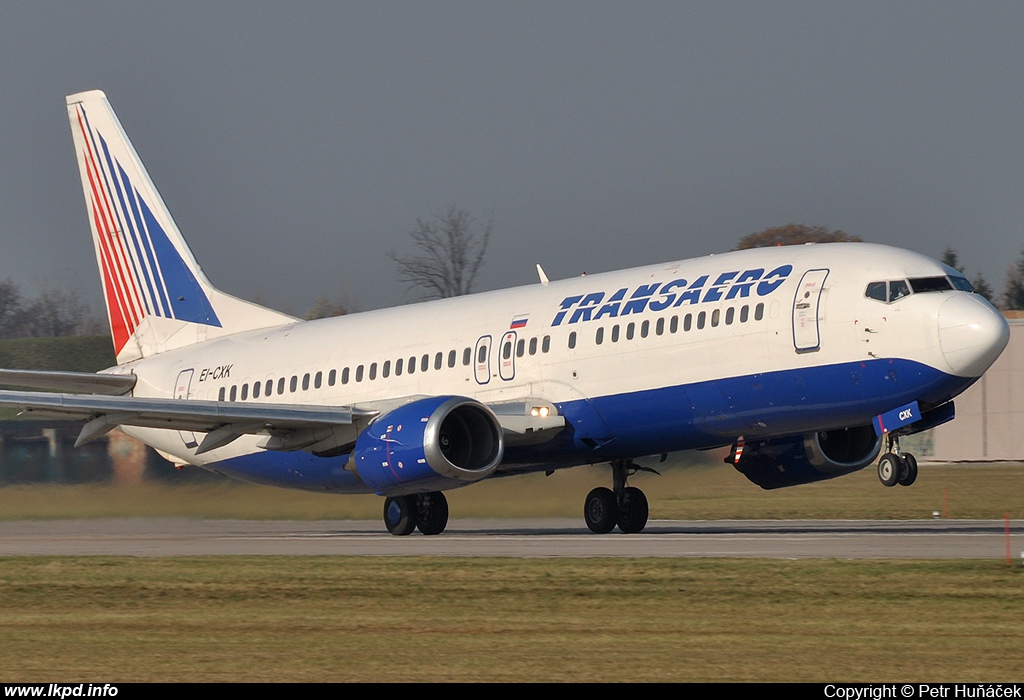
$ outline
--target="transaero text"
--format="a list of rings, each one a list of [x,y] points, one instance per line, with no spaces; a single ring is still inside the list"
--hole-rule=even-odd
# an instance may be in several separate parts
[[[786,264],[767,272],[762,268],[740,271],[721,272],[710,285],[711,275],[701,275],[690,283],[687,279],[679,278],[665,283],[657,282],[638,286],[634,289],[626,287],[613,292],[599,291],[565,297],[550,326],[559,326],[564,322],[571,324],[642,313],[646,310],[658,312],[688,304],[697,304],[746,298],[755,294],[759,297],[767,296],[780,287],[792,272],[792,265]]]

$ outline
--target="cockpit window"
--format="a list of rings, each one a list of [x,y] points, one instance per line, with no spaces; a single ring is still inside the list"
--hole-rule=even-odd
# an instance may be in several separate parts
[[[872,282],[867,285],[865,296],[869,298],[884,302],[887,301],[887,283],[883,281],[881,282]]]
[[[910,294],[910,288],[905,280],[894,280],[889,282],[889,294],[888,298],[889,302],[893,302]]]
[[[972,284],[964,277],[960,276],[950,276],[950,281],[954,289],[962,291],[971,292],[975,291]]]
[[[919,293],[937,291],[946,291],[954,289],[948,277],[942,276],[940,277],[912,278],[909,280],[914,293]]]
[[[955,290],[973,292],[973,287],[967,279],[961,276],[935,276],[937,277],[914,278],[908,280],[896,280],[869,282],[865,291],[865,297],[880,301],[890,303],[914,293],[920,293]]]

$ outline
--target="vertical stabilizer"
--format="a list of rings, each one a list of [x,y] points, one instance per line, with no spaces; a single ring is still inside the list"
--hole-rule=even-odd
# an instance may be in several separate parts
[[[227,334],[293,322],[294,318],[227,295],[213,287],[203,274],[102,91],[88,91],[66,97],[68,111],[115,351],[119,364]]]

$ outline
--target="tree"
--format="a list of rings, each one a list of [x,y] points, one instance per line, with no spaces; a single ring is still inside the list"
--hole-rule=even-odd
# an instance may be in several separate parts
[[[789,245],[798,245],[811,242],[819,243],[832,242],[860,242],[862,238],[844,232],[840,230],[830,230],[824,227],[790,223],[783,226],[771,227],[759,232],[748,235],[741,239],[734,250],[738,250],[761,247],[769,247]]]
[[[1019,310],[1024,309],[1024,249],[1017,261],[1009,266],[1007,271],[1004,298],[1005,308],[1012,310]]]
[[[974,289],[974,292],[982,296],[992,303],[996,304],[993,290],[991,286],[984,277],[980,270],[972,281],[971,279],[971,284]]]
[[[941,259],[941,262],[950,267],[962,273],[965,271],[959,264],[957,252],[951,247],[947,246],[943,252]]]
[[[463,209],[451,204],[444,214],[437,214],[426,220],[417,218],[417,230],[410,233],[416,250],[414,254],[400,255],[392,251],[387,255],[399,265],[399,279],[411,289],[419,288],[427,298],[445,298],[471,293],[478,271],[482,265],[493,228],[493,219],[489,218],[480,224]]]
[[[318,297],[304,316],[305,320],[312,320],[339,316],[349,314],[351,305],[348,300],[343,294],[338,297],[332,300],[325,296]]]
[[[22,319],[22,303],[20,290],[18,286],[10,277],[0,282],[0,338],[13,338],[19,336],[19,326]]]

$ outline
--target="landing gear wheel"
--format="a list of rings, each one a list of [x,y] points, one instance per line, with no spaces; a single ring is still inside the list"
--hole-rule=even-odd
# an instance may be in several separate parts
[[[907,452],[900,455],[901,459],[901,467],[897,483],[902,486],[910,486],[915,482],[918,475],[918,465],[916,459],[912,454]]]
[[[431,492],[417,497],[418,515],[416,526],[423,535],[437,535],[444,531],[448,520],[449,510],[445,496],[440,492]]]
[[[603,487],[597,487],[588,494],[585,502],[584,515],[586,523],[591,531],[597,534],[605,534],[611,531],[617,523],[619,515],[619,511],[616,497],[610,489]]]
[[[648,520],[649,508],[646,496],[640,489],[633,487],[627,487],[624,491],[621,505],[619,509],[618,526],[623,533],[638,533],[643,530]]]
[[[900,461],[898,457],[891,453],[886,453],[881,458],[878,464],[878,477],[882,484],[887,487],[891,487],[897,484],[900,472]]]
[[[383,520],[389,532],[394,535],[402,536],[411,534],[416,527],[418,510],[415,496],[400,496],[398,497],[389,497],[385,500],[383,512]]]

